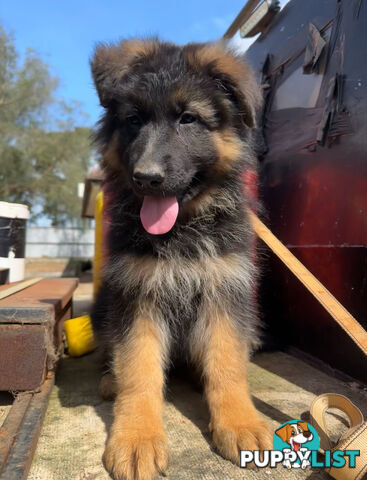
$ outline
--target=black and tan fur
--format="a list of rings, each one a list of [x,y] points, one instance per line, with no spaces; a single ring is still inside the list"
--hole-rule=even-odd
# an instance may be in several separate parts
[[[167,446],[162,420],[164,381],[167,368],[177,360],[194,366],[202,375],[211,419],[210,426],[216,448],[226,458],[238,463],[240,449],[269,449],[270,439],[268,430],[253,406],[246,381],[246,365],[249,352],[258,344],[258,322],[252,305],[256,271],[252,258],[253,235],[246,212],[249,201],[244,195],[240,175],[246,169],[257,169],[251,147],[251,130],[255,123],[255,112],[260,103],[260,95],[252,72],[245,63],[221,44],[190,44],[184,47],[152,40],[128,40],[118,44],[98,46],[92,60],[92,72],[101,103],[105,109],[96,137],[103,155],[110,222],[109,239],[109,260],[104,272],[103,283],[92,313],[93,326],[100,341],[111,354],[113,377],[110,373],[101,382],[101,391],[106,397],[116,393],[113,422],[104,456],[104,464],[114,479],[148,480],[167,467]],[[139,212],[144,195],[176,195],[180,206],[178,218],[172,230],[164,235],[150,235],[142,228]],[[163,171],[164,181],[158,189],[139,191],[132,179],[137,168],[153,168]]]

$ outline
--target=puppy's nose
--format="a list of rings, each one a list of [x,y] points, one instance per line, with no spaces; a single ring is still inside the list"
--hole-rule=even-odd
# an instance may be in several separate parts
[[[305,437],[305,438],[309,438],[312,434],[312,432],[308,431],[304,431],[303,434]]]
[[[160,173],[156,172],[149,172],[136,171],[133,175],[133,180],[136,186],[141,189],[144,188],[158,188],[162,184],[164,180],[164,176]]]

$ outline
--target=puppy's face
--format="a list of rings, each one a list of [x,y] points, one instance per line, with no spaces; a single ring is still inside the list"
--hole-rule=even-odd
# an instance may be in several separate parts
[[[93,76],[101,103],[106,109],[98,134],[106,168],[121,176],[121,180],[138,196],[174,196],[182,203],[196,196],[210,181],[236,168],[241,159],[245,129],[253,127],[255,120],[255,110],[260,101],[259,92],[251,70],[240,60],[220,45],[192,44],[182,47],[155,41],[129,40],[116,45],[102,45],[97,48],[91,63]]]
[[[125,84],[126,94],[119,100],[115,100],[109,108],[113,118],[113,135],[116,147],[113,167],[121,170],[128,184],[137,195],[175,196],[182,202],[195,195],[216,161],[216,150],[212,140],[212,131],[217,128],[219,122],[207,93],[199,90],[196,95],[190,92],[184,99],[181,92],[182,84],[169,80],[165,71],[146,72],[142,69],[136,69],[140,72],[130,82]]]
[[[287,424],[282,427],[275,432],[283,441],[287,443],[291,446],[293,450],[298,451],[304,443],[306,443],[312,440],[313,436],[312,432],[308,428],[307,422],[298,422],[294,424]]]

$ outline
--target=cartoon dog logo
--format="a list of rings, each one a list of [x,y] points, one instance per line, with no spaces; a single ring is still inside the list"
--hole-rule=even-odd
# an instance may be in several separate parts
[[[275,434],[279,436],[282,440],[284,442],[290,445],[291,449],[283,449],[284,454],[291,451],[304,453],[309,450],[304,446],[307,442],[311,442],[313,438],[313,433],[309,430],[308,423],[299,421],[298,422],[285,424],[282,427],[275,431]],[[296,462],[291,464],[291,460],[287,459],[283,462],[284,466],[288,468],[299,468],[306,469],[310,464],[309,460],[305,459],[300,463]]]

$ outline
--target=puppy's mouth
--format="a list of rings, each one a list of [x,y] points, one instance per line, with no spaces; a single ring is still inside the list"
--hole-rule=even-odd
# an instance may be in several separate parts
[[[293,448],[295,452],[296,450],[296,452],[300,450],[301,446],[301,444],[297,442],[293,441]]]
[[[202,174],[198,173],[193,178],[189,185],[181,194],[165,196],[154,196],[148,195],[144,196],[143,203],[140,212],[140,216],[141,222],[144,228],[149,234],[156,235],[161,235],[169,232],[175,226],[179,211],[179,205],[188,201],[195,197],[199,192],[204,178]]]

